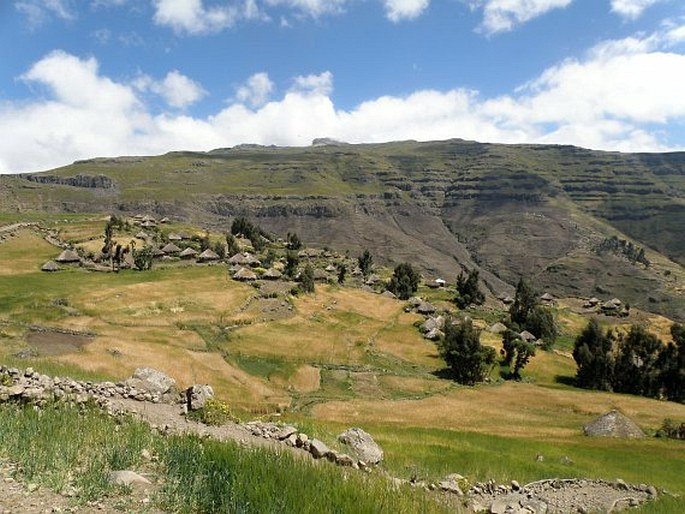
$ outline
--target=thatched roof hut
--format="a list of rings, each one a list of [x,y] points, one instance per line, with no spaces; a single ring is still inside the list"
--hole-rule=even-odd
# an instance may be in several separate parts
[[[270,268],[270,269],[266,271],[262,277],[265,279],[270,280],[277,280],[281,278],[282,278],[282,273],[276,269],[272,268]]]
[[[165,254],[174,254],[179,253],[181,252],[181,248],[174,244],[174,243],[170,243],[166,245],[160,250]]]
[[[152,251],[153,255],[153,257],[163,257],[165,254],[161,249],[157,247],[153,247]]]
[[[168,217],[163,217],[160,221],[160,223],[165,224],[163,223],[168,223],[170,221]]]
[[[148,238],[148,234],[142,230],[135,235],[136,238],[141,239],[146,239]]]
[[[233,277],[234,280],[245,281],[252,281],[257,280],[257,276],[252,270],[243,267],[234,274]]]
[[[417,308],[417,312],[421,314],[431,314],[435,312],[436,312],[436,307],[431,304],[427,302],[422,302]]]
[[[544,301],[547,302],[551,302],[555,300],[555,299],[549,292],[545,292],[540,298]]]
[[[54,272],[60,270],[59,266],[53,261],[49,260],[51,261],[47,261],[41,268],[41,271],[48,272]]]
[[[323,270],[318,268],[316,269],[315,269],[313,273],[313,277],[314,281],[321,282],[326,282],[330,279],[329,275]]]
[[[495,322],[497,323],[492,324],[488,329],[489,332],[497,334],[501,334],[507,330],[507,326],[500,322]]]
[[[56,262],[61,263],[71,263],[80,262],[80,257],[77,252],[71,249],[65,249],[55,260]]]
[[[203,262],[215,261],[220,259],[219,255],[211,249],[208,248],[200,254],[197,258],[198,261]]]
[[[325,269],[326,272],[333,273],[337,271],[337,268],[333,264],[329,264]]]
[[[519,335],[522,340],[528,342],[533,342],[537,339],[535,335],[534,335],[530,332],[526,330],[523,330]]]
[[[630,419],[616,410],[612,410],[584,426],[583,430],[586,436],[592,436],[617,437],[620,438],[641,438],[645,437],[644,432]]]
[[[183,259],[190,259],[196,256],[198,252],[193,248],[191,247],[187,247],[178,255]]]
[[[180,241],[184,238],[182,236],[176,233],[170,233],[167,237],[168,240],[171,241]]]

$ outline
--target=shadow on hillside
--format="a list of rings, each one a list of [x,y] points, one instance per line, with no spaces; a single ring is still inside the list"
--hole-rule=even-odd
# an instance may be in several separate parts
[[[448,380],[454,380],[454,375],[451,369],[449,368],[445,368],[437,370],[431,372],[431,374],[438,378]]]
[[[566,375],[555,375],[554,379],[555,383],[569,386],[573,387],[577,386],[576,385],[575,377]]]

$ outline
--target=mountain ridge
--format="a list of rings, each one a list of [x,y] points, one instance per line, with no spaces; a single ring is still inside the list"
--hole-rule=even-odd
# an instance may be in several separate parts
[[[522,274],[533,278],[538,286],[561,294],[583,296],[609,294],[622,297],[625,301],[684,320],[685,310],[682,287],[685,251],[685,153],[633,154],[594,151],[566,145],[503,145],[456,140],[418,143],[414,141],[368,144],[322,145],[290,148],[245,146],[201,152],[177,151],[154,157],[95,158],[46,172],[0,177],[0,200],[11,211],[154,213],[214,228],[226,227],[233,216],[247,216],[274,233],[296,232],[308,243],[357,252],[367,248],[384,262],[414,261],[427,275],[455,276],[464,268],[478,267],[489,290],[494,294],[510,288]],[[649,267],[630,262],[623,255],[597,252],[602,241],[615,235],[645,249],[651,263]]]

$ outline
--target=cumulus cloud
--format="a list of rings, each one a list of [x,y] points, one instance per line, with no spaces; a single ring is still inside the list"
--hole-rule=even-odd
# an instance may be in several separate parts
[[[195,103],[207,94],[200,84],[187,77],[175,69],[167,74],[163,80],[159,81],[155,81],[146,76],[139,77],[136,83],[140,90],[148,90],[161,96],[169,106],[176,108],[185,108]]]
[[[290,91],[304,95],[321,96],[329,96],[333,88],[333,76],[331,72],[327,71],[317,75],[314,74],[305,76],[299,76],[294,79],[294,84]]]
[[[238,102],[250,104],[253,108],[261,106],[268,101],[270,95],[274,88],[274,84],[270,79],[267,73],[261,72],[255,74],[248,78],[244,84],[237,88],[235,97]]]
[[[54,17],[67,21],[71,21],[75,20],[77,16],[70,0],[22,0],[15,2],[15,8],[26,17],[27,22],[30,28],[34,29],[39,27]]]
[[[266,4],[273,6],[285,6],[296,10],[303,14],[315,17],[327,14],[337,14],[343,12],[344,7],[348,0],[266,0]]]
[[[646,9],[657,3],[664,1],[665,0],[611,0],[611,11],[626,19],[633,20],[639,18]]]
[[[512,30],[516,26],[525,23],[550,11],[555,9],[564,8],[571,4],[573,0],[469,0],[469,4],[472,9],[482,9],[483,13],[483,19],[479,29],[488,34],[493,34]]]
[[[350,109],[337,108],[331,97],[334,77],[329,71],[296,77],[282,95],[277,97],[276,86],[265,72],[252,75],[237,89],[233,103],[203,118],[171,111],[158,114],[145,101],[145,92],[166,88],[168,101],[182,107],[198,98],[198,85],[175,71],[159,82],[146,79],[123,84],[102,75],[94,58],[82,59],[63,52],[53,52],[36,63],[21,77],[36,95],[34,100],[0,104],[0,172],[35,170],[65,164],[79,158],[128,154],[155,154],[182,149],[204,150],[244,143],[304,145],[323,135],[351,142],[377,142],[406,139],[428,140],[457,137],[493,142],[516,143],[564,143],[598,149],[630,151],[658,151],[685,147],[685,141],[674,142],[667,140],[668,123],[685,123],[685,98],[680,89],[685,80],[685,55],[673,50],[683,29],[671,26],[656,34],[603,42],[578,59],[568,59],[548,69],[510,94],[484,98],[478,91],[457,87],[447,91],[421,90],[405,96],[384,96],[367,100]]]
[[[383,0],[383,1],[388,19],[394,22],[398,22],[404,20],[410,20],[415,18],[422,14],[426,10],[430,3],[430,0]]]
[[[232,27],[239,21],[259,19],[264,16],[260,10],[255,0],[246,0],[233,4],[222,3],[206,6],[203,0],[153,0],[154,8],[154,22],[159,25],[171,27],[176,33],[194,35],[213,33]]]

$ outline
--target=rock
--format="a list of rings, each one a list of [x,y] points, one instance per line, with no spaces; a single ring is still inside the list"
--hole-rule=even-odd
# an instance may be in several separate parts
[[[356,461],[350,456],[346,454],[337,454],[335,461],[335,463],[341,466],[347,466],[351,467],[355,465]]]
[[[281,441],[290,438],[290,436],[296,435],[297,433],[297,429],[292,426],[288,425],[279,430],[281,431],[276,434],[276,438]]]
[[[328,447],[321,441],[317,439],[312,439],[310,442],[310,450],[309,450],[313,457],[318,459],[323,457],[330,451]]]
[[[620,438],[645,438],[644,432],[629,418],[616,410],[612,410],[584,426],[583,430],[586,436],[592,436],[617,437]]]
[[[25,391],[25,387],[21,384],[17,384],[17,385],[10,386],[10,387],[6,389],[6,393],[11,397],[14,397],[23,395]]]
[[[342,433],[338,436],[338,440],[350,448],[352,452],[358,459],[363,461],[367,464],[377,464],[383,460],[383,450],[378,446],[370,435],[360,428],[351,428]]]
[[[658,495],[657,489],[653,486],[649,486],[646,492],[652,497],[657,497]]]
[[[450,474],[441,480],[437,485],[441,490],[455,494],[459,496],[463,496],[463,492],[460,487],[459,481],[465,478],[458,474]]]
[[[518,491],[520,489],[520,485],[516,480],[512,480],[511,482],[511,486],[514,491]]]
[[[129,486],[137,484],[148,485],[152,483],[149,480],[135,472],[128,470],[121,470],[117,471],[113,471],[109,473],[109,480],[112,484]]]
[[[532,498],[532,499],[521,500],[522,511],[527,513],[534,514],[546,514],[548,510],[548,505],[544,502],[538,499]]]
[[[512,506],[512,499],[506,496],[504,497],[497,498],[491,503],[489,511],[492,514],[505,514]],[[518,502],[515,507],[519,507]]]
[[[126,385],[137,389],[160,394],[165,394],[171,391],[176,386],[176,381],[160,371],[150,368],[137,368],[131,378],[126,381]]]
[[[208,385],[199,385],[197,384],[190,387],[186,390],[186,400],[188,411],[196,411],[202,409],[207,401],[209,399],[214,397],[214,392],[212,387]]]

